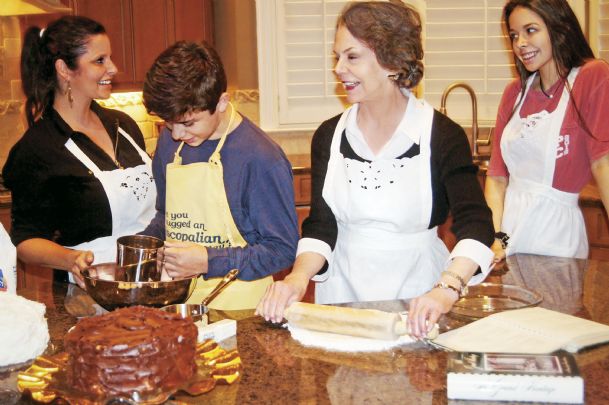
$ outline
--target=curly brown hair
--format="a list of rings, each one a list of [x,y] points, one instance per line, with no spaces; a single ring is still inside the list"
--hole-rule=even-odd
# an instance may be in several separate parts
[[[398,74],[394,78],[398,86],[410,89],[416,87],[423,77],[424,67],[422,61],[424,55],[421,34],[422,30],[420,16],[415,9],[398,0],[387,2],[370,1],[366,2],[352,2],[346,5],[338,19],[337,27],[345,26],[354,37],[363,43],[374,52],[380,65],[389,70],[394,71]]]
[[[222,62],[213,47],[206,43],[179,41],[169,47],[159,55],[147,73],[143,88],[143,102],[149,113],[154,114],[167,121],[175,121],[180,119],[187,113],[198,111],[208,111],[213,115],[221,96],[227,90],[227,81]]]

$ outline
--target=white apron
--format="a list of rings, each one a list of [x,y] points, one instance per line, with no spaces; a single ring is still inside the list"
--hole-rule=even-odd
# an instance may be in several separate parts
[[[226,194],[223,177],[223,168],[220,153],[228,134],[235,112],[231,104],[231,117],[226,131],[223,135],[208,162],[200,162],[183,165],[180,153],[184,144],[182,141],[175,154],[174,161],[166,166],[166,239],[174,241],[191,241],[210,248],[234,248],[247,246],[247,242],[240,233],[232,216]],[[273,280],[272,275],[254,281],[235,280],[208,305],[212,308],[224,310],[254,309]],[[198,278],[196,288],[187,303],[200,303],[213,289],[221,281],[221,277],[206,279]]]
[[[559,143],[560,131],[569,102],[569,94],[565,85],[557,108],[551,113],[544,111],[533,114],[525,118],[520,118],[521,103],[505,127],[501,142],[502,155],[510,175],[505,198],[501,230],[510,236],[506,251],[507,255],[523,253],[565,257],[588,258],[588,245],[584,220],[578,205],[578,193],[563,192],[552,187]],[[573,69],[568,77],[569,84],[572,88],[579,69]],[[528,80],[523,99],[528,94],[536,75],[532,75]]]
[[[80,250],[91,250],[94,254],[94,263],[116,262],[116,241],[120,236],[136,234],[144,229],[150,222],[155,214],[156,189],[153,179],[151,167],[151,160],[145,151],[141,149],[128,133],[119,128],[119,133],[129,141],[140,155],[144,163],[135,167],[127,168],[119,168],[108,171],[103,171],[70,139],[65,143],[66,148],[80,161],[86,166],[101,183],[109,202],[112,218],[112,235],[98,238],[69,248]],[[69,272],[69,280],[74,283],[72,276]],[[86,200],[81,203],[86,204]]]
[[[13,245],[9,235],[0,222],[0,293],[5,292],[15,294],[17,285],[16,264],[17,260],[16,251],[16,247]]]
[[[323,197],[335,215],[338,227],[338,238],[329,264],[327,281],[316,283],[316,303],[334,303],[409,298],[418,296],[430,290],[444,268],[449,253],[443,242],[438,237],[436,228],[428,229],[432,206],[432,195],[430,161],[430,141],[434,109],[427,103],[410,95],[408,103],[415,103],[421,120],[424,124],[419,135],[420,155],[411,158],[395,159],[380,159],[367,163],[344,158],[340,151],[340,143],[348,114],[357,112],[354,106],[344,112],[334,132],[329,162],[323,190]]]

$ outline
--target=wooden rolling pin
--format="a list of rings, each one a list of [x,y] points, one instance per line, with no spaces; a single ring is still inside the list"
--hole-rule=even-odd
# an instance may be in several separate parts
[[[399,314],[369,309],[361,309],[295,302],[290,305],[284,312],[284,317],[288,320],[289,324],[300,328],[324,332],[384,340],[395,340],[408,333],[407,326]],[[436,323],[426,338],[433,339],[438,336],[438,327]]]

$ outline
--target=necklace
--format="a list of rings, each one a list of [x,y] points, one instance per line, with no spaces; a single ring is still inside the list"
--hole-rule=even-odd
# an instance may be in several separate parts
[[[119,122],[117,118],[116,123],[116,130],[115,139],[114,152],[114,156],[113,160],[118,169],[123,169],[122,165],[118,162],[117,156],[119,137]]]
[[[554,91],[552,94],[548,94],[544,89],[543,83],[542,80],[541,75],[539,75],[539,83],[541,92],[548,98],[552,99],[557,90],[559,86]]]

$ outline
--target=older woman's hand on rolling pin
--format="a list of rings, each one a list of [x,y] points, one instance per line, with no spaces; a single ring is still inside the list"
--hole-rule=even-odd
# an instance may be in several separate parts
[[[180,278],[203,274],[207,273],[208,267],[208,259],[207,250],[204,246],[191,242],[165,241],[163,248],[158,250],[157,261],[161,262],[163,272],[173,278]]]
[[[447,269],[441,273],[440,278],[431,290],[421,296],[415,298],[410,301],[408,315],[408,329],[413,337],[420,339],[426,337],[427,333],[431,330],[438,320],[441,315],[449,312],[454,304],[460,297],[468,282],[479,267],[477,263],[468,258],[459,256],[454,258]]]
[[[286,308],[294,302],[300,301],[305,295],[309,280],[306,275],[290,273],[284,280],[277,281],[268,286],[265,294],[257,306],[255,313],[265,318],[265,320],[277,323],[281,322],[284,317],[284,312]]]
[[[412,299],[409,304],[408,317],[408,330],[410,335],[415,338],[420,339],[426,338],[428,333],[431,331],[441,315],[448,312],[459,297],[458,293],[452,290],[434,288],[422,296],[420,296]]]
[[[307,287],[310,280],[322,267],[326,260],[322,255],[312,252],[305,252],[297,256],[292,270],[288,276],[283,280],[275,282],[268,287],[266,292],[256,308],[256,314],[265,318],[265,320],[277,323],[281,322],[284,317],[284,312],[287,307],[294,302],[302,300],[306,292]]]

